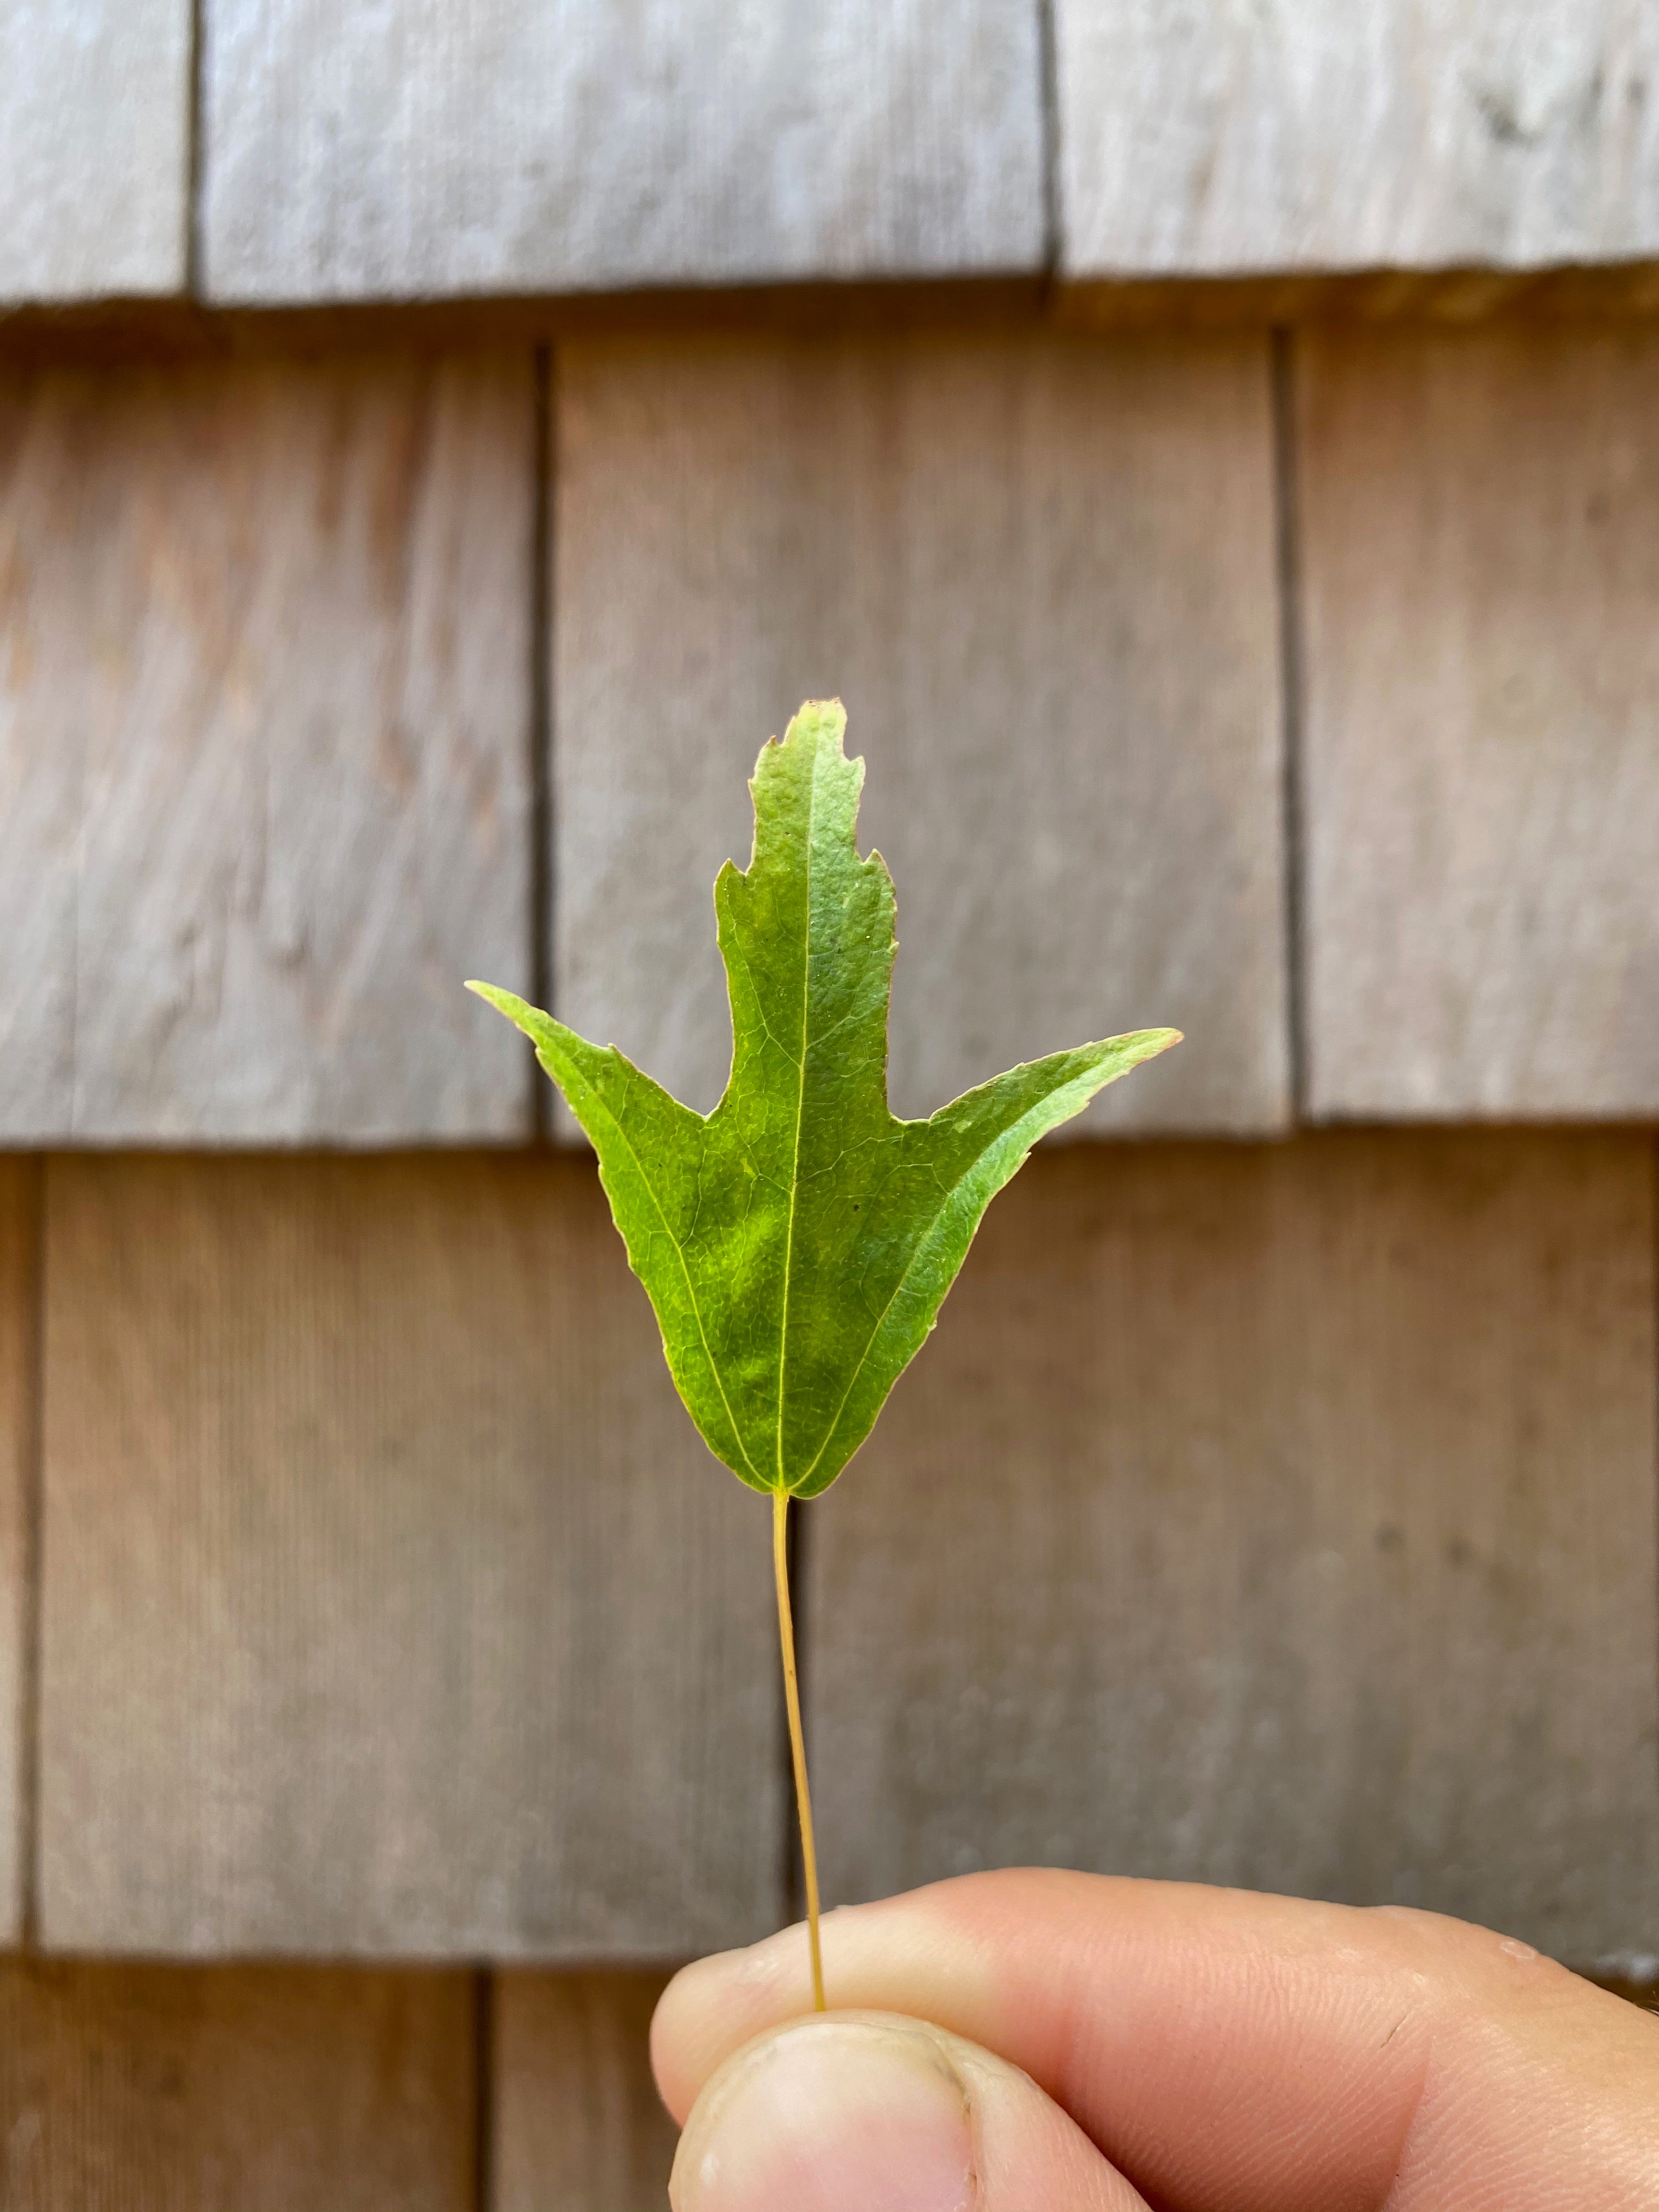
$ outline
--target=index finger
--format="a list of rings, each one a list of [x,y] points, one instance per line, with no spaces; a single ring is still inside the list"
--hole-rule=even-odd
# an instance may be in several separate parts
[[[1567,2205],[1659,2206],[1659,2027],[1639,2013],[1506,1938],[1427,1914],[1328,1905],[1235,1892],[1040,1870],[978,1875],[828,1917],[823,1929],[830,2002],[915,2014],[988,2048],[1033,2075],[1146,2197],[1178,2212],[1563,2212]],[[759,2031],[806,2008],[805,1941],[799,1929],[687,1968],[665,1994],[653,2031],[653,2057],[665,2100],[682,2118],[715,2065]]]

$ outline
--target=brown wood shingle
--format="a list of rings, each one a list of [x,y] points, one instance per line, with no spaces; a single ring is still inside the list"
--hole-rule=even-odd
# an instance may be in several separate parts
[[[782,1805],[767,1509],[709,1457],[676,1400],[651,1316],[585,1159],[432,1156],[350,1161],[58,1159],[48,1179],[41,1860],[42,1937],[51,1948],[117,1952],[668,1958],[765,1933],[781,1916]]]
[[[677,0],[644,14],[611,0],[491,0],[459,11],[437,0],[400,0],[369,14],[311,0],[205,0],[205,287],[213,299],[256,302],[628,289],[631,287],[1036,270],[1045,251],[1041,20],[1028,0],[852,0],[764,20],[708,0]]]
[[[1638,325],[1552,331],[1309,336],[1299,349],[1305,684],[1306,994],[1310,1105],[1318,1118],[1650,1118],[1659,1114],[1659,331]]]
[[[665,1978],[660,1973],[504,1972],[494,1977],[492,2212],[638,2212],[664,2205],[678,2134],[654,2088],[647,2053],[650,2020]]]
[[[1374,0],[1358,13],[1345,0],[1299,0],[1272,8],[1242,8],[1213,0],[1172,8],[1158,0],[1054,0],[1061,268],[1080,276],[1233,276],[1270,272],[1529,268],[1631,259],[1659,252],[1659,133],[1650,90],[1659,70],[1659,22],[1640,0]]]
[[[280,2212],[322,2205],[339,2212],[474,2212],[473,1977],[465,1973],[271,1967],[199,1968],[10,1959],[0,1959],[0,2172],[8,2212]]]
[[[534,434],[529,358],[384,356],[0,376],[0,1142],[379,1142],[520,1137],[530,1131],[529,1070],[513,1038],[461,994],[470,973],[528,985],[531,968],[530,641]]]
[[[896,1111],[921,1115],[1007,1065],[1084,1039],[1161,1023],[1187,1029],[1191,1042],[1097,1101],[1076,1132],[1276,1130],[1289,1114],[1280,809],[1281,749],[1267,359],[1262,337],[1115,344],[1026,337],[573,345],[560,356],[555,625],[556,1000],[561,1015],[596,1040],[612,1040],[692,1104],[712,1106],[727,1072],[730,1034],[709,890],[720,862],[750,854],[747,773],[803,697],[840,692],[869,773],[860,836],[893,866],[899,902],[890,1073]]]
[[[809,1723],[826,1902],[862,1898],[985,1864],[1042,1863],[1436,1908],[1486,1922],[1571,1959],[1650,1945],[1659,1925],[1659,1625],[1656,1504],[1655,1158],[1638,1137],[1462,1133],[1307,1138],[1283,1149],[1077,1150],[1038,1159],[995,1205],[933,1339],[844,1480],[806,1510]]]
[[[189,212],[191,0],[11,0],[0,16],[0,304],[179,294],[185,287]]]

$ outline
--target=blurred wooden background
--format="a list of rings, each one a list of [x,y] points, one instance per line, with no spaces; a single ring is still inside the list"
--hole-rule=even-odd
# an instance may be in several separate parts
[[[1433,1906],[1488,1921],[1633,1989],[1659,1978],[1659,16],[1654,0],[1314,0],[1249,13],[1209,0],[820,0],[775,27],[717,2],[13,0],[0,22],[0,2208],[627,2212],[659,2202],[672,2140],[644,2072],[644,2023],[675,1960],[766,1932],[795,1906],[763,1508],[712,1462],[682,1415],[590,1166],[515,1037],[459,988],[473,974],[531,993],[708,1106],[728,1035],[708,885],[749,844],[746,772],[804,695],[840,691],[900,901],[892,1096],[912,1113],[1032,1051],[1155,1021],[1190,1038],[1045,1152],[994,1209],[934,1337],[845,1483],[799,1517],[804,1668],[830,1899],[1023,1859]]]

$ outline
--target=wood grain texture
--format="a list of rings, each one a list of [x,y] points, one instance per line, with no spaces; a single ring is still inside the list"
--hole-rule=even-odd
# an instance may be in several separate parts
[[[179,293],[185,284],[191,22],[191,0],[9,0],[0,13],[0,305]]]
[[[661,1973],[505,1972],[494,1977],[492,2212],[654,2212],[665,2203],[678,2134],[656,2092],[649,2064],[648,2026],[665,1978]]]
[[[994,1206],[936,1333],[846,1481],[807,1514],[810,1733],[827,1904],[988,1864],[1036,1862],[1436,1908],[1492,1923],[1572,1959],[1652,1946],[1659,1919],[1659,1680],[1656,1680],[1655,1170],[1651,1143],[1633,1135],[1342,1132],[1279,1148],[1081,1149],[1039,1159]]]
[[[57,1160],[49,1175],[41,1830],[42,1936],[53,1949],[643,1960],[751,1939],[781,1917],[782,1808],[767,1510],[707,1455],[675,1398],[652,1319],[586,1160],[423,1157],[349,1161]]]
[[[37,1254],[40,1166],[33,1161],[0,1156],[0,1942],[16,1942],[23,1929],[25,1863],[24,1749],[27,1723],[28,1554],[30,1462],[39,1437]]]
[[[310,0],[206,0],[204,252],[207,291],[216,300],[264,302],[1036,270],[1044,252],[1040,34],[1036,8],[978,0],[843,0],[767,21],[715,1],[490,0],[461,11],[425,0],[364,12]]]
[[[10,2212],[284,2212],[326,2204],[331,2212],[472,2212],[474,2111],[472,1976],[463,1972],[325,1970],[264,1966],[211,1969],[0,1960],[0,2198]]]
[[[1299,374],[1305,684],[1305,921],[1310,1100],[1316,1116],[1630,1118],[1659,1115],[1659,333],[1603,326],[1571,331],[1309,337]]]
[[[523,1136],[532,1098],[520,1053],[460,993],[466,975],[530,975],[529,714],[533,419],[528,358],[391,356],[85,374],[13,374],[0,387],[0,1142],[361,1142]]]
[[[1063,271],[1073,275],[1204,275],[1472,266],[1519,268],[1628,259],[1659,251],[1659,19],[1644,0],[1382,0],[1358,14],[1345,0],[1280,0],[1270,9],[1199,0],[1054,0]]]
[[[712,1105],[729,1067],[730,1031],[709,887],[727,855],[746,862],[752,833],[745,781],[759,747],[805,697],[839,692],[849,708],[848,747],[870,764],[860,837],[884,852],[897,880],[900,944],[891,1024],[894,1109],[915,1115],[1021,1059],[1153,1023],[1182,1026],[1192,1042],[1098,1100],[1076,1130],[1272,1130],[1287,1116],[1279,793],[1280,732],[1265,341],[1249,337],[1170,343],[992,338],[573,345],[560,356],[556,617],[556,994],[562,1015],[592,1037],[613,1040],[694,1105]]]

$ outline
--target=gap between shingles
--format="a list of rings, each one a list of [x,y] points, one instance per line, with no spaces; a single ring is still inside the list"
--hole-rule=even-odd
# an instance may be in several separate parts
[[[1049,295],[1058,282],[1062,245],[1060,165],[1061,155],[1057,30],[1054,16],[1055,0],[1038,0],[1039,71],[1043,272]]]
[[[27,1260],[21,1432],[22,1530],[21,1644],[19,1686],[17,1895],[21,1944],[26,1952],[39,1948],[40,1928],[40,1825],[44,1516],[46,1222],[46,1160],[37,1155],[27,1170],[23,1228]]]
[[[1283,884],[1288,1070],[1293,1122],[1301,1126],[1310,1118],[1307,1043],[1304,647],[1302,617],[1302,558],[1300,481],[1297,463],[1295,331],[1281,325],[1270,333],[1276,577],[1281,696]]]
[[[205,0],[191,0],[188,34],[185,192],[183,248],[184,289],[189,299],[201,299],[204,282],[203,227],[204,212],[203,204],[205,172]]]
[[[492,2212],[495,2188],[495,1978],[492,1966],[480,1964],[472,1973],[473,2147],[473,2212]]]
[[[533,503],[530,680],[531,907],[531,998],[533,1004],[552,1012],[556,827],[552,775],[553,715],[552,678],[555,572],[553,532],[553,489],[556,459],[553,396],[555,366],[551,347],[537,346],[533,356]],[[532,1066],[533,1134],[538,1146],[553,1142],[553,1095],[550,1086]]]

